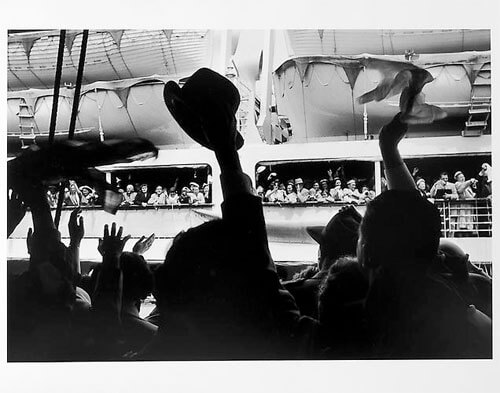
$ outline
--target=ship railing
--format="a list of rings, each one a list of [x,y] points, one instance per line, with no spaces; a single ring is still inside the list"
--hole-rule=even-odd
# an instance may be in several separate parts
[[[441,234],[443,238],[466,237],[492,237],[492,206],[491,199],[485,198],[479,198],[477,199],[453,200],[454,201],[437,199],[433,202],[439,209],[441,217]]]

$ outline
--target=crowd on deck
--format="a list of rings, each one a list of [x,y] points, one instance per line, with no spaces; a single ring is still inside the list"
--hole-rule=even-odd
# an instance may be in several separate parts
[[[304,187],[304,181],[300,178],[293,179],[289,180],[285,183],[281,182],[275,173],[271,173],[268,178],[269,184],[266,191],[260,184],[257,188],[257,194],[262,198],[264,202],[275,203],[297,203],[320,202],[327,203],[334,202],[361,204],[367,203],[375,198],[375,192],[366,186],[358,190],[356,179],[351,179],[346,182],[344,187],[340,177],[333,177],[333,170],[328,170],[329,179],[324,178],[318,181],[314,180],[310,183],[310,188]]]
[[[455,181],[454,183],[449,181],[449,176],[447,172],[441,172],[438,181],[437,179],[430,189],[424,177],[418,176],[419,170],[416,166],[412,172],[418,191],[423,197],[431,199],[458,200],[464,200],[478,198],[482,198],[491,199],[492,191],[492,167],[487,163],[483,163],[478,174],[478,179],[473,177],[467,180],[463,172],[459,170],[454,173],[453,178]]]
[[[127,184],[125,190],[121,189],[118,190],[122,196],[121,207],[134,206],[153,206],[178,205],[183,204],[190,205],[194,205],[206,203],[211,203],[211,184],[204,183],[201,188],[197,182],[193,181],[189,183],[189,187],[183,186],[179,195],[176,184],[168,189],[158,184],[153,192],[147,183],[138,184]],[[75,207],[98,206],[102,204],[98,194],[95,189],[87,185],[79,187],[74,180],[69,180],[69,187],[65,188],[63,206],[68,207]],[[59,196],[56,187],[50,186],[47,192],[47,199],[51,208],[56,208]]]
[[[399,114],[381,130],[379,142],[384,163],[388,189],[369,202],[362,218],[354,205],[346,205],[321,229],[311,228],[310,234],[319,242],[319,261],[290,281],[281,281],[269,250],[261,197],[257,196],[250,179],[242,170],[237,151],[237,138],[232,114],[211,115],[212,111],[204,111],[210,143],[205,143],[215,152],[221,171],[222,217],[180,233],[175,237],[163,263],[153,270],[143,256],[154,240],[154,236],[140,238],[130,252],[124,252],[127,228],[106,225],[96,246],[103,260],[90,274],[83,274],[79,262],[79,246],[84,235],[84,214],[77,208],[72,212],[68,225],[71,243],[64,245],[53,223],[43,183],[17,176],[14,191],[8,201],[8,233],[12,232],[23,217],[23,204],[31,208],[34,230],[28,233],[29,269],[18,276],[10,277],[8,285],[8,361],[103,360],[215,360],[258,359],[401,359],[492,358],[492,282],[490,277],[469,261],[467,253],[451,242],[440,242],[441,223],[438,209],[418,192],[413,178],[399,154],[398,144],[408,129]],[[155,297],[156,308],[148,317],[140,317],[141,301],[151,294]],[[133,200],[148,203],[151,197],[145,190],[142,200],[137,194]],[[196,74],[182,87],[194,89]],[[202,96],[200,101],[210,106],[214,101]],[[297,193],[301,194],[301,180],[296,178]],[[214,80],[209,72],[206,83]],[[205,88],[197,94],[208,94]]]

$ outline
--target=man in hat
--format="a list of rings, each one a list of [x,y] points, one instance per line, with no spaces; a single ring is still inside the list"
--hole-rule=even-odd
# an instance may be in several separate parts
[[[333,180],[333,187],[330,191],[330,198],[335,202],[340,202],[344,201],[344,192],[342,188],[342,182],[340,178],[336,176]]]
[[[326,276],[331,265],[340,257],[348,255],[352,256],[356,254],[356,248],[358,237],[358,229],[362,218],[358,211],[351,205],[341,208],[337,214],[336,213],[325,227],[308,227],[307,232],[319,245],[317,273],[310,277],[291,281],[284,283],[285,288],[293,295],[302,314],[312,317],[317,318],[318,302],[318,294],[319,288],[323,280]]]
[[[298,201],[301,203],[305,203],[309,198],[309,191],[308,189],[304,187],[304,184],[302,178],[296,178],[295,180],[295,184]]]
[[[193,181],[189,183],[190,189],[189,195],[191,199],[191,204],[196,204],[205,203],[205,199],[204,194],[200,192],[200,189],[199,184]]]
[[[181,193],[179,196],[178,200],[180,204],[190,204],[191,202],[191,198],[189,195],[190,190],[188,187],[184,187],[181,189]]]
[[[293,298],[281,286],[269,251],[261,199],[253,194],[251,180],[242,170],[237,150],[239,145],[234,115],[239,101],[238,91],[228,80],[210,70],[203,69],[196,72],[181,89],[167,84],[164,94],[167,107],[186,132],[202,140],[204,145],[214,151],[221,170],[221,182],[224,201],[222,205],[222,219],[209,221],[176,236],[166,256],[165,261],[155,272],[156,297],[161,319],[158,333],[153,342],[144,351],[142,359],[226,359],[261,359],[286,357],[295,324],[299,316]],[[192,114],[200,123],[192,123]]]
[[[343,190],[344,196],[344,202],[357,204],[361,201],[361,197],[362,197],[358,190],[356,186],[356,180],[354,179],[350,179],[347,183],[347,187]]]

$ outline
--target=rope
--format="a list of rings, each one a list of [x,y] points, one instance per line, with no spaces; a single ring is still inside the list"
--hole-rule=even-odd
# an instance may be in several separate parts
[[[56,123],[58,106],[59,94],[63,62],[66,30],[61,30],[60,33],[58,53],[54,86],[53,102],[52,106],[51,119],[49,129],[49,145],[53,143],[54,139]]]
[[[84,69],[86,53],[89,31],[90,30],[84,30],[83,32],[81,48],[78,69],[75,91],[71,116],[68,137],[69,140],[73,140],[76,121],[80,99],[80,95]]]
[[[84,68],[86,53],[89,30],[84,30],[83,32],[81,49],[80,54],[77,77],[70,123],[68,134],[68,139],[71,140],[73,139],[80,98],[80,94]],[[60,183],[58,202],[54,220],[55,227],[58,228],[60,222],[62,206],[64,197],[65,182]]]

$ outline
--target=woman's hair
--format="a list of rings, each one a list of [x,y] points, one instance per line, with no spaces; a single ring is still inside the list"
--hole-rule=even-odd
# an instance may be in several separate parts
[[[372,267],[394,265],[401,265],[410,261],[428,264],[437,255],[441,230],[441,223],[439,211],[433,204],[421,196],[415,191],[390,190],[382,193],[367,205],[366,211],[360,226],[364,249],[363,262],[367,267]]]
[[[341,311],[349,304],[363,300],[366,296],[368,291],[368,280],[356,258],[348,256],[344,256],[336,260],[330,268],[319,289],[318,303],[319,307],[319,320],[323,323],[329,323],[336,319]]]

